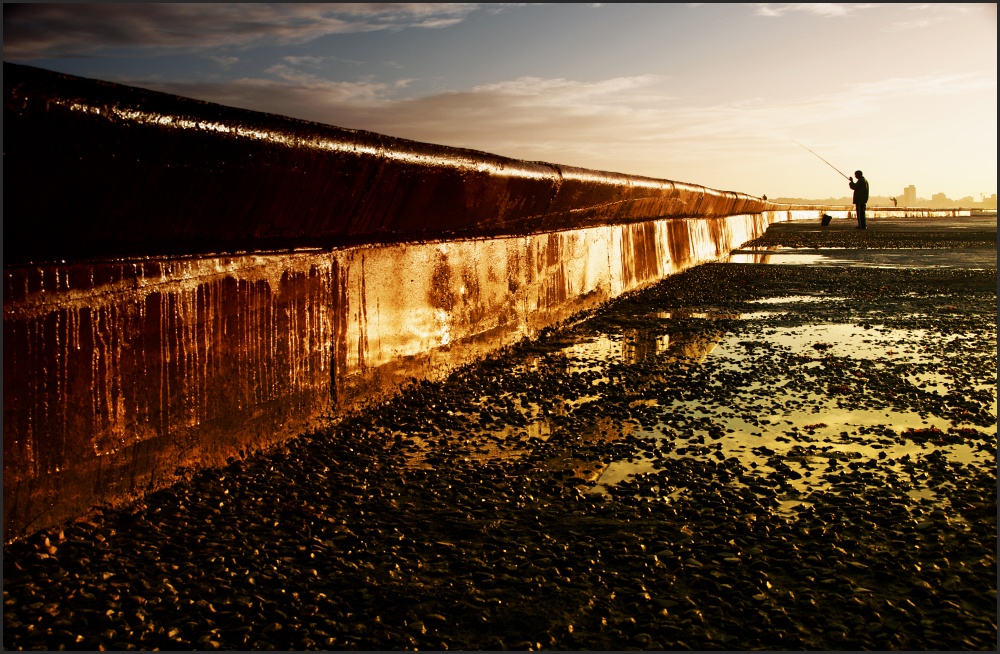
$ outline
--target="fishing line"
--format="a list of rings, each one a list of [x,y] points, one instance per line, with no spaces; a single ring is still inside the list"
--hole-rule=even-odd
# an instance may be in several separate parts
[[[799,145],[811,153],[829,166],[849,181],[853,181],[851,177],[843,173],[838,169],[831,164],[825,159],[809,148],[798,142],[793,139],[790,139],[795,143]]]

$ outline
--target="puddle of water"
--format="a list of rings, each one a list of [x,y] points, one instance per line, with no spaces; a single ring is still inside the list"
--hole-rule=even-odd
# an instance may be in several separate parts
[[[831,475],[872,468],[870,482],[900,485],[916,500],[933,500],[937,491],[911,478],[909,464],[941,453],[949,462],[977,466],[996,466],[996,423],[990,429],[917,411],[842,407],[843,396],[830,393],[824,380],[818,392],[781,391],[792,377],[773,372],[729,391],[731,407],[714,398],[710,387],[693,400],[635,398],[630,407],[650,407],[662,415],[656,423],[642,428],[636,420],[609,419],[595,412],[580,411],[572,429],[578,446],[631,438],[646,444],[633,458],[598,461],[578,459],[570,449],[545,448],[545,459],[534,462],[542,469],[561,470],[572,477],[593,483],[588,492],[603,493],[619,482],[669,469],[671,460],[687,457],[721,460],[735,458],[750,477],[782,476],[795,492],[780,499],[777,510],[786,513],[807,502],[811,491],[831,488]],[[940,356],[941,346],[953,350],[971,335],[940,336],[921,329],[894,329],[882,325],[822,324],[773,328],[762,320],[775,313],[737,314],[714,311],[671,311],[646,315],[667,321],[745,319],[736,333],[654,334],[648,329],[631,329],[615,336],[587,336],[543,356],[528,356],[511,374],[539,371],[585,375],[593,392],[570,399],[553,397],[552,401],[530,402],[509,398],[527,426],[484,425],[477,435],[463,434],[458,456],[471,460],[513,459],[534,456],[534,446],[565,430],[565,415],[593,404],[599,409],[607,393],[635,393],[639,387],[686,383],[667,363],[701,364],[700,374],[714,383],[726,383],[716,373],[753,370],[761,358],[795,356],[799,370],[849,363],[854,371],[860,361],[866,374],[890,368],[915,388],[943,394],[957,388],[955,372]],[[626,389],[612,367],[646,361],[654,357],[666,368],[632,380]],[[987,441],[948,442],[905,435],[908,429],[931,435],[957,429],[975,430],[988,437]],[[841,301],[845,298],[798,295],[764,300],[760,304],[775,304]],[[435,465],[433,443],[414,438],[421,446],[411,459],[412,465]],[[496,398],[482,397],[480,407],[497,406]],[[687,491],[680,487],[664,495],[675,498]],[[974,387],[995,391],[995,376],[991,385]],[[997,404],[993,394],[992,413],[996,416]]]
[[[738,460],[752,477],[776,472],[767,463],[772,456],[789,465],[798,477],[786,480],[801,496],[830,484],[824,479],[829,461],[856,462],[881,461],[881,476],[889,469],[906,481],[910,476],[902,469],[906,462],[938,451],[946,454],[948,460],[966,465],[993,465],[996,451],[980,448],[977,444],[918,442],[903,435],[908,430],[923,430],[976,429],[996,439],[996,426],[984,429],[975,425],[915,412],[840,407],[837,396],[811,394],[791,396],[772,412],[755,406],[751,414],[723,407],[705,411],[704,404],[713,404],[710,397],[691,402],[674,402],[668,407],[675,416],[710,417],[716,436],[709,436],[706,425],[687,419],[682,430],[662,423],[634,435],[655,442],[658,454],[611,462],[590,492],[606,493],[611,486],[636,476],[656,472],[670,459],[688,456]],[[841,358],[898,363],[932,363],[937,360],[923,344],[929,336],[926,330],[869,329],[849,323],[766,329],[766,343],[815,360],[812,365],[823,365]],[[745,370],[753,350],[741,346],[749,342],[746,333],[728,335],[717,344],[709,359],[722,369]],[[929,391],[945,391],[955,384],[942,372],[926,371],[905,377],[915,385]],[[933,492],[915,483],[907,492],[915,499],[927,497]],[[779,511],[801,504],[802,499],[790,499],[780,504]],[[750,399],[761,385],[756,383],[742,389]],[[991,411],[996,414],[996,397]]]
[[[851,464],[863,468],[867,462],[879,462],[879,477],[886,478],[889,469],[903,481],[909,481],[906,464],[937,452],[943,452],[949,461],[978,466],[992,465],[996,459],[994,452],[963,443],[941,444],[917,442],[901,435],[909,429],[919,430],[938,429],[946,434],[951,422],[940,419],[928,420],[918,414],[895,411],[891,414],[865,410],[843,410],[831,405],[818,414],[811,412],[787,412],[780,416],[772,416],[771,424],[752,424],[739,418],[714,417],[713,424],[722,426],[727,433],[719,438],[707,437],[704,431],[696,430],[697,435],[690,439],[664,435],[662,424],[651,430],[637,432],[635,436],[657,442],[658,451],[654,457],[643,456],[611,462],[589,492],[605,494],[611,486],[639,475],[653,473],[664,468],[669,459],[713,457],[718,460],[736,458],[751,477],[764,477],[777,471],[767,461],[776,459],[787,465],[797,477],[784,477],[800,496],[806,496],[814,490],[829,486],[825,474],[851,470]],[[928,496],[929,490],[915,484],[906,492],[916,499]],[[865,429],[883,427],[889,424],[898,434],[891,437],[886,431]],[[802,502],[801,497],[785,501],[789,507]],[[835,462],[836,469],[827,467]]]
[[[667,311],[655,312],[647,315],[646,317],[653,317],[665,320],[685,319],[692,318],[698,319],[719,320],[725,319],[738,320],[756,320],[786,313],[782,311],[771,311],[773,310],[742,313],[702,312],[678,311]]]
[[[813,253],[809,254],[798,252],[787,252],[764,251],[758,252],[742,251],[730,254],[726,262],[740,264],[773,264],[796,265],[807,265],[820,263],[827,259],[825,255]]]
[[[777,297],[753,300],[749,300],[748,303],[755,304],[778,304],[801,303],[813,303],[824,302],[845,301],[849,298],[830,296],[785,296],[783,297]]]
[[[792,351],[809,358],[839,357],[863,360],[883,360],[889,362],[929,363],[935,359],[924,344],[931,337],[926,330],[914,329],[892,329],[874,326],[870,328],[851,324],[821,324],[790,327],[768,327],[763,330],[763,338],[758,338],[753,334],[742,334],[735,337],[725,347],[726,357],[741,361],[753,354],[753,347],[745,348],[740,346],[745,343],[752,346],[764,341],[769,345],[783,350]]]
[[[968,248],[959,252],[927,248],[907,249],[903,248],[897,249],[881,248],[873,249],[825,248],[819,249],[806,249],[786,248],[734,250],[725,261],[729,263],[745,264],[796,265],[828,265],[884,268],[941,267],[971,269],[979,270],[996,267],[996,250],[987,248]]]
[[[548,355],[530,357],[514,371],[557,370],[561,372],[581,373],[603,368],[612,363],[634,364],[669,352],[672,360],[685,360],[702,361],[714,348],[716,343],[721,336],[721,332],[702,334],[651,334],[646,330],[635,329],[615,337],[600,335],[585,338]],[[600,377],[601,381],[609,381],[608,377]]]
[[[712,320],[725,319],[737,319],[744,318],[746,314],[736,313],[710,312],[702,312],[683,310],[674,310],[672,311],[661,311],[648,314],[648,317],[656,317],[664,320],[685,319],[695,318],[696,319],[708,319]]]

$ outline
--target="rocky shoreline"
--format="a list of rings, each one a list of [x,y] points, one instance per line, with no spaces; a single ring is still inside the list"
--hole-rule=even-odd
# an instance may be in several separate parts
[[[175,485],[126,510],[101,512],[4,547],[4,646],[8,649],[876,649],[995,649],[997,645],[996,269],[851,267],[719,263],[699,266],[434,383],[417,383],[392,401],[218,470],[183,475]],[[867,238],[851,231],[827,238],[790,226],[771,230],[759,245],[812,246]],[[906,237],[906,247],[935,247],[937,236]]]

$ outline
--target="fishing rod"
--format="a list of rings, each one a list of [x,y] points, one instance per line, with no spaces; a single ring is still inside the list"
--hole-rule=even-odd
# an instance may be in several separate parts
[[[809,148],[798,142],[793,139],[790,139],[794,142],[802,147],[811,153],[832,168],[842,176],[846,178],[848,181],[852,181],[851,177],[843,173],[829,162]]]

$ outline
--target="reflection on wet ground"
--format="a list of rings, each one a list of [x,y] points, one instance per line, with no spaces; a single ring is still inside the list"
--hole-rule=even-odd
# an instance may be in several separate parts
[[[968,249],[960,251],[917,249],[881,249],[861,250],[841,248],[772,248],[768,249],[742,249],[734,251],[727,260],[732,263],[803,265],[848,265],[885,268],[898,268],[940,266],[981,270],[996,267],[996,249]]]
[[[701,265],[455,372],[442,382],[415,382],[395,399],[265,452],[190,477],[129,511],[109,512],[4,548],[5,646],[10,648],[327,649],[979,650],[996,646],[996,523],[997,385],[996,270],[721,264]],[[779,244],[806,233],[794,226],[767,232]]]
[[[479,397],[467,419],[480,422],[481,432],[423,438],[410,434],[410,465],[429,468],[443,460],[434,455],[434,446],[463,438],[465,461],[528,457],[534,445],[560,433],[560,422],[601,406],[607,389],[618,388],[615,367],[652,362],[631,380],[631,390],[685,386],[685,378],[693,373],[719,387],[734,377],[747,380],[721,394],[703,393],[691,398],[645,394],[635,401],[658,417],[643,424],[595,419],[589,424],[576,424],[577,435],[596,443],[627,438],[641,443],[637,456],[596,463],[556,455],[545,467],[571,469],[573,477],[593,484],[589,492],[605,494],[632,478],[653,477],[655,494],[668,502],[686,491],[669,484],[669,461],[682,457],[707,457],[731,463],[749,477],[785,479],[795,491],[773,502],[778,511],[789,511],[809,502],[809,494],[846,469],[875,468],[883,484],[903,490],[916,500],[934,495],[920,484],[912,462],[943,457],[960,466],[991,466],[995,462],[996,416],[995,378],[962,379],[927,346],[928,340],[952,349],[971,345],[969,335],[936,336],[925,329],[902,329],[845,323],[770,327],[770,321],[778,312],[726,313],[715,311],[675,310],[650,313],[645,317],[662,323],[645,329],[627,329],[615,335],[582,333],[563,336],[567,342],[543,356],[528,354],[503,373],[509,375],[557,371],[583,381],[590,391],[563,402],[507,397],[508,414],[493,423],[488,406],[495,398]],[[896,376],[906,390],[943,396],[969,389],[991,397],[992,425],[972,415],[935,415],[922,411],[887,407],[867,408],[844,400],[849,387],[884,374]],[[790,305],[847,301],[844,297],[791,295],[751,300],[749,304]],[[808,380],[836,367],[850,371],[843,384],[821,382],[811,386]],[[727,320],[725,333],[710,323]],[[789,366],[775,366],[776,358]]]

